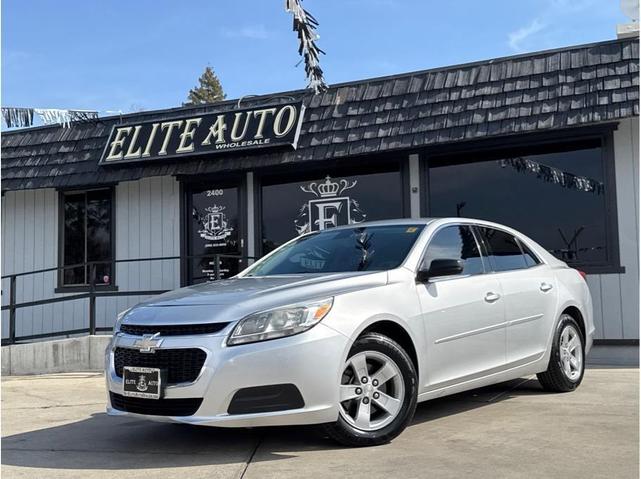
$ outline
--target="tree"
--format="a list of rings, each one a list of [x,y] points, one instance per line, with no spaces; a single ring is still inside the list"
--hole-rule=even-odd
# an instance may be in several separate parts
[[[187,102],[183,105],[193,105],[217,102],[225,99],[226,95],[223,90],[222,86],[217,76],[214,72],[211,67],[207,66],[199,79],[199,86],[190,89]]]

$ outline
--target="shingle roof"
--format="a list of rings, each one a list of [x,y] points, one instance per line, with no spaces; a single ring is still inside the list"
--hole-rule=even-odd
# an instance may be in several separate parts
[[[257,154],[236,154],[213,159],[185,158],[172,162],[100,167],[98,162],[112,126],[120,122],[169,118],[234,109],[238,101],[228,101],[200,107],[186,107],[106,118],[87,124],[76,124],[67,129],[56,126],[33,128],[3,133],[2,138],[2,190],[91,185],[137,179],[145,176],[195,174],[252,168],[295,162],[321,160],[477,139],[580,126],[639,115],[639,45],[637,37],[604,42],[353,82],[332,86],[326,93],[315,96],[303,90],[251,98],[244,102],[242,107],[302,98],[307,106],[297,151],[266,150]]]

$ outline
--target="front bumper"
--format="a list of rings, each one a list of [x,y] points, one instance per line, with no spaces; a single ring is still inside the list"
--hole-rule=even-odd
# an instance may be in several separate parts
[[[107,394],[107,414],[112,415],[128,415],[159,421],[228,427],[244,427],[313,424],[332,422],[338,418],[338,388],[343,362],[349,347],[349,338],[320,323],[308,331],[294,336],[250,344],[231,346],[226,346],[227,330],[215,335],[175,336],[164,336],[161,349],[199,348],[208,353],[203,367],[195,382],[167,385],[162,396],[167,399],[192,398],[203,398],[203,402],[193,416],[160,416],[130,413],[115,409]],[[302,408],[281,411],[246,414],[228,414],[228,408],[235,393],[240,389],[275,384],[295,384],[305,401]],[[133,348],[133,343],[140,337],[120,334],[115,335],[106,351],[106,378],[108,391],[123,395],[123,379],[115,374],[113,351],[117,348]]]

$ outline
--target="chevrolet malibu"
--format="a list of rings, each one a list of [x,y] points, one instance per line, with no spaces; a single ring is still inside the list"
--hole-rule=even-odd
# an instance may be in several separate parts
[[[364,222],[295,237],[233,278],[184,288],[155,297],[120,314],[106,356],[108,413],[200,425],[227,427],[321,424],[330,436],[345,445],[360,446],[383,444],[400,434],[409,423],[419,402],[535,373],[545,391],[565,392],[574,390],[582,382],[586,354],[590,350],[594,330],[591,299],[583,274],[557,259],[532,240],[510,228],[485,221],[457,218]]]

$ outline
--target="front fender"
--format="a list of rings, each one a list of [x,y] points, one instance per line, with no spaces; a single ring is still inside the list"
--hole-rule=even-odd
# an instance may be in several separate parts
[[[343,361],[346,359],[353,344],[364,331],[379,322],[385,321],[394,323],[404,330],[410,338],[416,352],[419,368],[419,375],[423,374],[424,370],[425,332],[420,307],[415,289],[407,287],[407,283],[393,283],[383,286],[349,293],[335,297],[331,313],[323,321],[324,325],[333,329],[349,339],[343,354]]]

